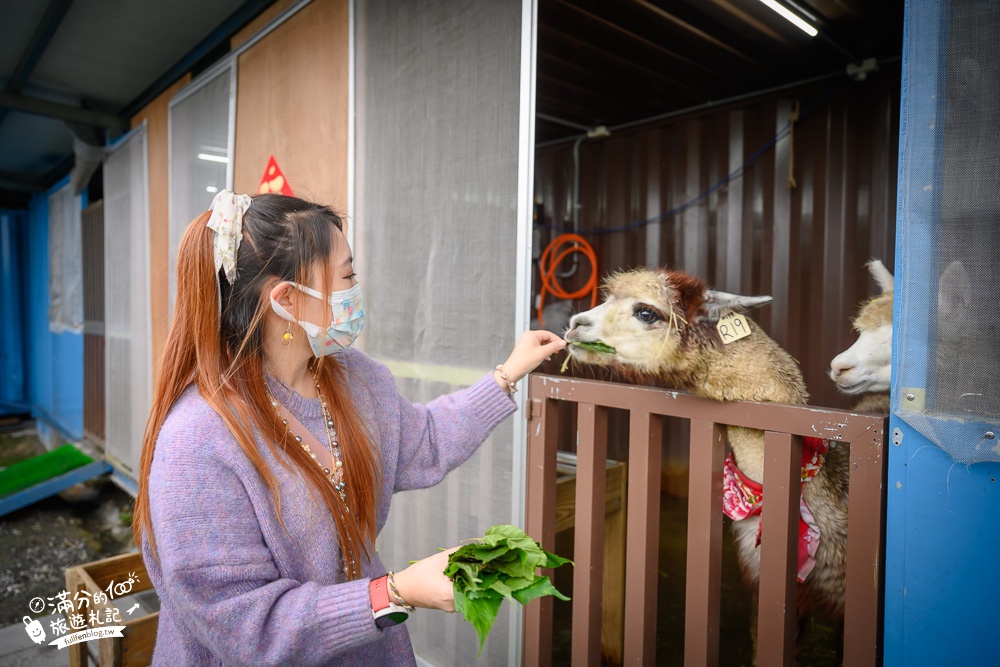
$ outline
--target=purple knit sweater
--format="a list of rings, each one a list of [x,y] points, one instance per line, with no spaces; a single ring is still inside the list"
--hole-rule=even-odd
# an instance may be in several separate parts
[[[218,415],[192,385],[173,405],[159,434],[148,484],[152,522],[159,559],[154,558],[144,538],[142,556],[162,603],[152,664],[170,667],[214,665],[415,665],[406,623],[380,631],[373,622],[368,591],[369,581],[387,572],[377,555],[362,564],[362,580],[344,582],[342,558],[327,508],[298,475],[285,469],[258,438],[258,448],[279,483],[285,530],[279,522],[268,488]],[[379,531],[384,526],[393,492],[432,486],[466,460],[502,420],[513,412],[516,406],[489,374],[471,387],[419,406],[400,397],[389,369],[352,349],[338,357],[347,369],[353,398],[381,450],[383,485],[377,516]],[[326,440],[321,405],[269,380],[274,395],[322,442]],[[391,563],[400,570],[406,563]]]

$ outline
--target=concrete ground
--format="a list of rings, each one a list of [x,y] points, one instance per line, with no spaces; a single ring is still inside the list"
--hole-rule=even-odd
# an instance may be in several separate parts
[[[46,615],[51,609],[32,610],[29,603],[37,597],[56,597],[65,587],[65,568],[136,550],[131,538],[131,497],[108,480],[100,478],[74,488],[68,493],[46,499],[0,518],[0,665],[7,667],[47,667],[51,665],[68,666],[68,650],[47,645],[53,638],[51,623],[62,615]],[[5,423],[0,430],[0,468],[43,451],[30,422],[12,426]],[[28,635],[23,619],[39,619],[46,634],[45,644],[35,644]],[[88,644],[96,663],[97,642],[91,640]],[[125,604],[125,598],[120,598],[115,604]],[[142,606],[157,606],[155,601]]]
[[[66,667],[69,663],[68,652],[64,649],[60,650],[45,643],[40,645],[33,642],[30,638],[23,623],[0,629],[0,663],[6,667]],[[47,634],[50,622],[63,617],[59,615],[51,615],[38,618]]]

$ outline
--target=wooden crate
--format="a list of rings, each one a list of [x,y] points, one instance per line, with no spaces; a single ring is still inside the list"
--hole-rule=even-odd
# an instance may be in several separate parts
[[[98,642],[99,666],[104,667],[139,667],[151,664],[157,629],[159,611],[134,618],[128,616],[125,609],[118,607],[116,598],[103,605],[93,607],[118,608],[122,622],[115,625],[125,625],[121,638],[112,637],[93,640]],[[106,590],[112,582],[118,583],[126,581],[133,572],[139,580],[132,585],[129,595],[153,589],[140,554],[136,552],[122,555],[65,569],[66,587],[71,599],[75,599],[78,591],[87,591],[92,595],[97,592]],[[88,667],[88,641],[69,646],[70,667]]]

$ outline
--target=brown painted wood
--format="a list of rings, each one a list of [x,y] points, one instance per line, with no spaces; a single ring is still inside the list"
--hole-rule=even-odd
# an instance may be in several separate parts
[[[761,553],[757,647],[757,664],[789,667],[793,666],[796,620],[796,582],[801,456],[801,439],[785,433],[766,432],[765,437],[765,461],[763,485],[766,490],[766,519],[763,523],[761,535]]]
[[[628,514],[627,521],[625,641],[624,665],[649,665],[655,663],[657,581],[662,419],[648,412],[633,408],[630,418]]]
[[[532,417],[528,423],[529,436],[528,441],[526,484],[527,488],[525,530],[547,550],[554,551],[555,536],[556,476],[556,452],[558,433],[558,424],[555,401],[550,399],[530,399],[529,413]],[[548,596],[534,600],[524,607],[524,632],[523,655],[525,667],[540,667],[551,664],[552,640],[552,599]]]
[[[881,654],[884,544],[885,464],[884,456],[885,420],[878,416],[804,406],[792,406],[764,403],[717,403],[681,392],[613,383],[533,374],[529,381],[530,413],[549,417],[548,426],[537,423],[537,415],[529,422],[528,533],[545,535],[546,517],[537,515],[546,486],[536,481],[555,474],[555,443],[556,436],[559,404],[582,403],[630,411],[630,471],[628,489],[625,633],[624,664],[655,664],[656,584],[662,427],[658,415],[692,419],[686,646],[686,665],[717,664],[718,641],[710,639],[712,621],[718,618],[711,576],[691,571],[692,561],[704,560],[713,570],[717,540],[721,541],[721,466],[724,423],[766,430],[764,486],[768,488],[768,518],[763,531],[760,613],[761,652],[757,664],[784,665],[793,661],[801,437],[808,434],[852,444],[850,535],[861,535],[848,543],[848,610],[845,622],[846,664],[877,665]],[[530,616],[530,604],[525,616],[526,657],[528,645],[534,643],[533,655],[540,655],[538,645],[544,645],[544,658],[525,664],[549,664],[551,650],[551,614],[546,627],[539,626],[540,615]],[[608,472],[608,504],[613,503],[615,477]],[[612,511],[606,507],[609,537]],[[715,499],[704,500],[706,485]],[[615,560],[604,551],[605,565]],[[608,585],[604,586],[604,600],[610,599]],[[554,527],[557,513],[550,510]],[[692,629],[700,624],[705,632]]]
[[[578,409],[578,435],[574,575],[572,664],[596,667],[600,662],[601,652],[600,639],[603,568],[604,529],[606,478],[607,411],[591,404],[581,404]]]
[[[725,450],[724,431],[719,425],[700,420],[693,420],[691,426],[686,589],[685,602],[685,667],[715,667],[719,664],[721,571],[722,553],[722,468]]]
[[[845,617],[851,622],[845,623],[844,642],[844,664],[861,667],[874,667],[881,664],[882,647],[880,629],[883,625],[885,505],[887,466],[885,444],[885,434],[889,424],[887,420],[869,434],[851,443],[851,456],[849,490],[847,560]]]
[[[776,429],[779,423],[781,432],[850,442],[866,433],[871,428],[881,422],[881,418],[873,415],[819,407],[750,402],[734,402],[722,403],[694,396],[686,392],[608,382],[532,374],[532,396],[546,396],[562,401],[591,403],[617,409],[646,411],[659,415],[695,419],[762,430]]]

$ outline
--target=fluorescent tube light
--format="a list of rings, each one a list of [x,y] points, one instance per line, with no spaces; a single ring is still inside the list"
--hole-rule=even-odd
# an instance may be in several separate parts
[[[225,163],[229,163],[229,158],[225,156],[208,154],[209,153],[197,153],[197,158],[202,160],[216,162]]]
[[[213,194],[218,192],[218,188],[215,186],[208,185],[210,186],[206,186],[206,192],[211,193]]]
[[[818,30],[790,11],[785,7],[774,0],[758,0],[810,36],[813,37],[818,34]]]

